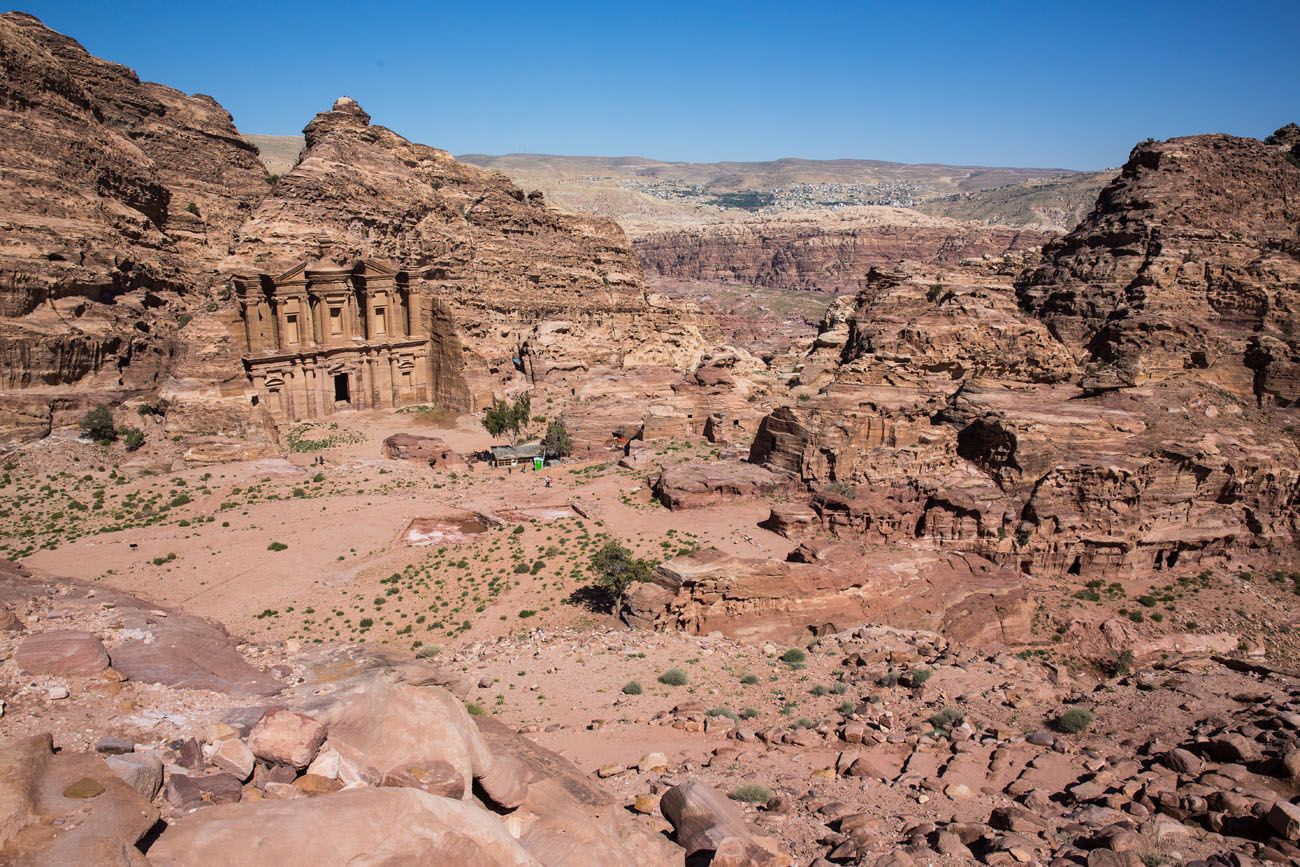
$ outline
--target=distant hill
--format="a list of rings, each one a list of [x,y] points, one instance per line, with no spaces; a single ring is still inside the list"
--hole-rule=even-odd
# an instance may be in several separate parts
[[[304,137],[300,135],[290,136],[281,136],[254,134],[243,134],[243,138],[255,144],[260,152],[260,157],[269,174],[283,175],[292,169],[305,144]]]
[[[962,193],[922,203],[916,209],[925,213],[965,221],[1067,232],[1073,229],[1093,208],[1100,190],[1118,175],[1117,168],[1099,172],[1075,174],[1060,178],[1037,180],[971,193]]]
[[[916,208],[928,214],[980,222],[1065,232],[1072,228],[1095,201],[1096,193],[1114,172],[1080,173],[1065,169],[914,164],[872,160],[814,160],[790,158],[761,162],[666,162],[643,157],[570,156],[538,154],[462,154],[457,159],[506,174],[522,187],[541,190],[550,202],[566,210],[589,212],[616,219],[634,237],[662,230],[744,218],[751,214],[837,210],[865,205]],[[283,174],[291,169],[302,146],[302,136],[244,135],[260,148],[268,173]]]

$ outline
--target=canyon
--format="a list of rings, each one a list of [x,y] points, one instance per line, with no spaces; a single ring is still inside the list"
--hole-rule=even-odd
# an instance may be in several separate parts
[[[902,867],[918,864],[1243,865],[1300,861],[1300,441],[1296,440],[1300,289],[1300,129],[1289,123],[1264,140],[1215,133],[1139,143],[1115,172],[980,168],[855,161],[686,164],[631,158],[452,155],[381,126],[350,96],[307,119],[302,138],[244,135],[217,101],[144,81],[23,13],[0,14],[0,232],[0,862],[18,864],[389,864]]]

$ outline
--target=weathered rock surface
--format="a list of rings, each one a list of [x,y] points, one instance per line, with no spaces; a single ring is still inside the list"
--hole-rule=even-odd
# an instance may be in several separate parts
[[[7,240],[0,265],[0,390],[31,389],[34,406],[48,387],[78,383],[83,390],[152,389],[162,384],[178,345],[182,318],[216,279],[215,268],[238,225],[268,186],[254,148],[239,137],[228,113],[208,97],[186,95],[161,85],[142,82],[127,68],[92,57],[75,41],[46,29],[32,16],[11,12],[0,17],[0,43],[7,60],[0,81],[5,98],[0,117],[6,175],[0,183],[0,219]]]
[[[866,287],[868,273],[873,267],[887,268],[906,260],[955,266],[963,258],[1001,255],[1037,247],[1055,237],[1054,233],[999,227],[979,227],[892,208],[855,208],[848,213],[763,217],[645,235],[636,239],[634,247],[647,273],[657,277],[750,284],[769,287],[850,294]]]
[[[86,754],[54,754],[49,734],[13,740],[0,747],[0,860],[7,864],[40,865],[94,864],[142,867],[148,863],[135,845],[158,820],[158,812],[143,796],[113,773],[101,758]]]
[[[453,450],[441,438],[398,433],[387,437],[383,443],[383,456],[398,460],[410,460],[425,463],[433,467],[456,466],[465,464],[463,457]]]
[[[1300,219],[1300,168],[1295,155],[1300,139],[1293,124],[1266,141],[1222,135],[1204,135],[1138,144],[1117,178],[1103,190],[1093,211],[1072,233],[1044,249],[1044,263],[1021,276],[1016,285],[1023,305],[1084,360],[1083,386],[1090,389],[1127,387],[1189,374],[1233,392],[1287,405],[1295,401],[1295,334],[1300,255],[1296,237]]]
[[[539,864],[509,834],[504,826],[494,815],[470,805],[407,788],[382,788],[342,792],[314,799],[235,804],[209,808],[179,819],[151,849],[149,861],[156,867],[183,867],[187,865],[219,865],[280,864],[296,862],[377,865],[400,863],[436,863],[478,865],[485,867],[534,867]]]
[[[15,658],[23,672],[37,674],[68,675],[89,675],[104,670],[109,665],[109,656],[102,643],[90,633],[77,630],[53,630],[30,635],[23,639],[15,651]]]

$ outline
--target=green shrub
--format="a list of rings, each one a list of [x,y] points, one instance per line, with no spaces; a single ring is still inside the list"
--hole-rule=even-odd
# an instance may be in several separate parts
[[[853,702],[849,700],[844,700],[837,708],[838,712],[846,716],[853,714],[856,710],[857,705]]]
[[[268,545],[267,550],[275,552],[286,550],[288,548],[287,544],[282,543],[277,541],[273,541]]]
[[[750,803],[765,803],[771,799],[772,793],[768,788],[757,784],[744,784],[737,787],[730,792],[730,797],[735,800]]]
[[[536,611],[529,609],[521,609],[518,613],[518,618],[528,618],[532,617],[536,615]]]
[[[810,689],[811,694],[818,697],[827,695],[829,693],[829,689],[823,685],[819,684]]]
[[[643,691],[639,682],[632,680],[625,684],[622,689],[622,693],[629,695],[640,695]]]
[[[81,429],[87,436],[96,441],[105,444],[113,442],[118,436],[111,411],[105,406],[101,405],[93,408],[83,417],[80,423]]]
[[[923,686],[929,680],[933,673],[933,670],[923,669],[913,669],[910,674],[911,685],[914,689]]]
[[[123,445],[126,451],[131,452],[135,451],[142,447],[145,441],[145,435],[140,429],[128,426],[124,426],[117,431],[121,437]]]
[[[934,714],[927,719],[936,730],[947,731],[955,725],[961,722],[964,718],[964,714],[960,709],[948,707]]]
[[[788,664],[802,664],[806,659],[806,655],[803,650],[796,648],[790,648],[781,655],[780,660]]]
[[[740,678],[740,683],[746,685],[754,685],[759,683],[759,679],[755,674],[747,673]]]
[[[712,717],[724,717],[734,721],[738,721],[740,716],[728,708],[722,707],[715,707],[706,710],[706,715]]]
[[[689,680],[688,674],[683,670],[679,668],[673,668],[664,672],[659,676],[658,681],[663,684],[673,686],[682,686],[687,684]]]
[[[1056,726],[1059,731],[1071,734],[1080,733],[1088,729],[1095,720],[1095,714],[1090,710],[1075,707],[1068,710],[1061,714],[1056,721]]]
[[[482,705],[476,702],[469,702],[465,704],[466,711],[472,716],[481,716],[486,714],[486,711]]]
[[[759,712],[757,709],[750,707],[746,707],[739,714],[740,719],[747,720],[755,718],[759,716]]]

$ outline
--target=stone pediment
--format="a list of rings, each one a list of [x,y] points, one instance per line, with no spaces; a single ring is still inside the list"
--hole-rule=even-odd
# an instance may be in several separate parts
[[[359,259],[349,263],[342,263],[325,258],[315,260],[305,260],[271,279],[276,284],[280,284],[304,280],[308,274],[344,274],[375,277],[380,276],[397,276],[402,272],[394,263],[379,259]]]

